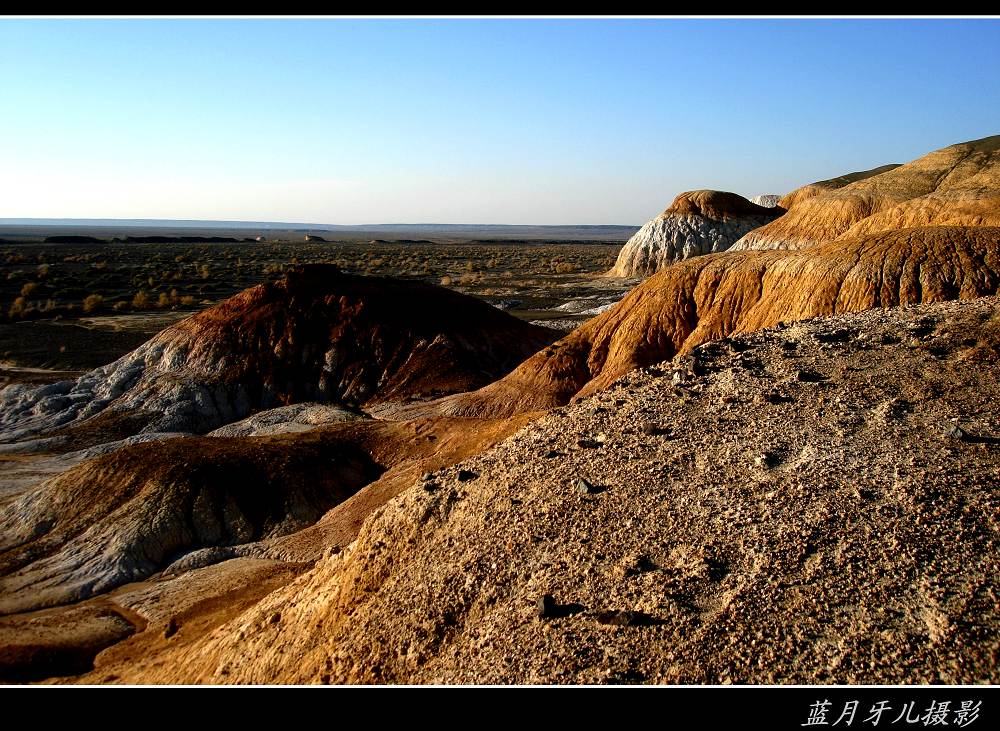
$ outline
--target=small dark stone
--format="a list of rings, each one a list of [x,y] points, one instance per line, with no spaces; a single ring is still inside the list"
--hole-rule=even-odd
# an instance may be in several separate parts
[[[654,436],[663,433],[664,431],[656,422],[646,421],[641,424],[639,428],[640,432],[649,436]]]
[[[427,482],[422,485],[424,490],[428,492],[432,492],[438,489],[439,485],[434,482]]]
[[[826,333],[816,333],[814,338],[821,343],[828,343],[845,342],[851,339],[855,335],[851,330],[844,328],[838,328]]]
[[[175,617],[171,617],[163,633],[163,636],[166,640],[176,634],[179,628]]]
[[[477,478],[479,476],[477,474],[469,470],[461,469],[457,475],[457,479],[461,482],[469,481]]]
[[[597,613],[596,618],[598,624],[616,626],[645,626],[656,623],[654,618],[641,612],[626,610],[611,610]]]
[[[602,443],[595,440],[590,439],[586,438],[582,438],[577,441],[577,445],[582,448],[586,448],[590,449],[599,448],[602,446]]]
[[[794,398],[775,391],[768,391],[757,396],[755,400],[758,403],[763,403],[780,404],[794,401]]]
[[[281,614],[278,612],[274,612],[269,618],[269,622],[272,624],[277,624],[281,619]]]
[[[428,482],[432,480],[434,476],[432,472],[426,472],[422,474],[421,479],[424,482]]]
[[[555,458],[561,456],[561,453],[555,450],[550,449],[544,452],[543,455],[544,458]]]
[[[813,371],[805,370],[797,370],[794,375],[794,380],[801,382],[820,382],[826,380],[826,377]]]
[[[557,605],[553,596],[549,594],[545,594],[537,600],[538,617],[542,619],[551,618],[556,615],[556,609]]]

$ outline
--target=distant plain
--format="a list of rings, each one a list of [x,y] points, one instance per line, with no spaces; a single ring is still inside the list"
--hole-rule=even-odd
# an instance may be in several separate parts
[[[618,300],[634,282],[601,278],[612,266],[619,249],[634,227],[533,227],[511,226],[453,227],[350,227],[349,235],[321,228],[255,228],[127,226],[0,225],[0,383],[60,381],[112,360],[133,349],[167,325],[259,283],[271,280],[297,264],[332,263],[351,273],[418,279],[472,294],[521,318],[568,329],[594,314],[588,311]],[[88,237],[96,241],[45,243],[52,237]],[[172,238],[170,242],[142,243],[127,240],[142,237]],[[190,240],[199,237],[233,240],[197,243]],[[481,232],[482,239],[461,236]]]

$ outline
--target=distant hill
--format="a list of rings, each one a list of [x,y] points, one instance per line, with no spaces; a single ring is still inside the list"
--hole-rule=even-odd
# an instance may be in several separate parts
[[[272,222],[132,219],[29,219],[0,218],[0,237],[10,240],[40,240],[55,236],[86,236],[103,239],[148,236],[190,236],[195,233],[205,237],[216,236],[225,233],[237,238],[263,236],[270,239],[302,240],[304,235],[320,235],[326,238],[377,239],[457,239],[615,241],[625,241],[638,231],[638,226],[616,225],[537,225],[472,224],[387,224],[346,225]]]

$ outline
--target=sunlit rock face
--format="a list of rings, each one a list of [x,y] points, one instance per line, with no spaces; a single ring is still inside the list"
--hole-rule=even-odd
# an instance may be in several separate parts
[[[770,222],[782,213],[783,209],[758,205],[734,193],[705,190],[684,192],[658,217],[648,222],[626,243],[609,275],[624,277],[643,277],[648,276],[677,261],[701,255],[725,251],[748,232]]]

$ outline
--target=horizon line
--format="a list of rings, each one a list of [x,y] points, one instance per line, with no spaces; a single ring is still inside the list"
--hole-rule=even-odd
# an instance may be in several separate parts
[[[171,219],[149,218],[17,218],[0,218],[0,225],[35,225],[39,222],[48,225],[76,225],[89,222],[126,223],[201,224],[245,224],[249,226],[276,226],[357,228],[391,226],[432,226],[441,227],[474,226],[515,227],[640,227],[642,224],[601,223],[597,224],[573,223],[548,224],[520,223],[476,223],[472,222],[454,223],[424,222],[393,222],[350,224],[272,221],[261,221],[230,219]]]

